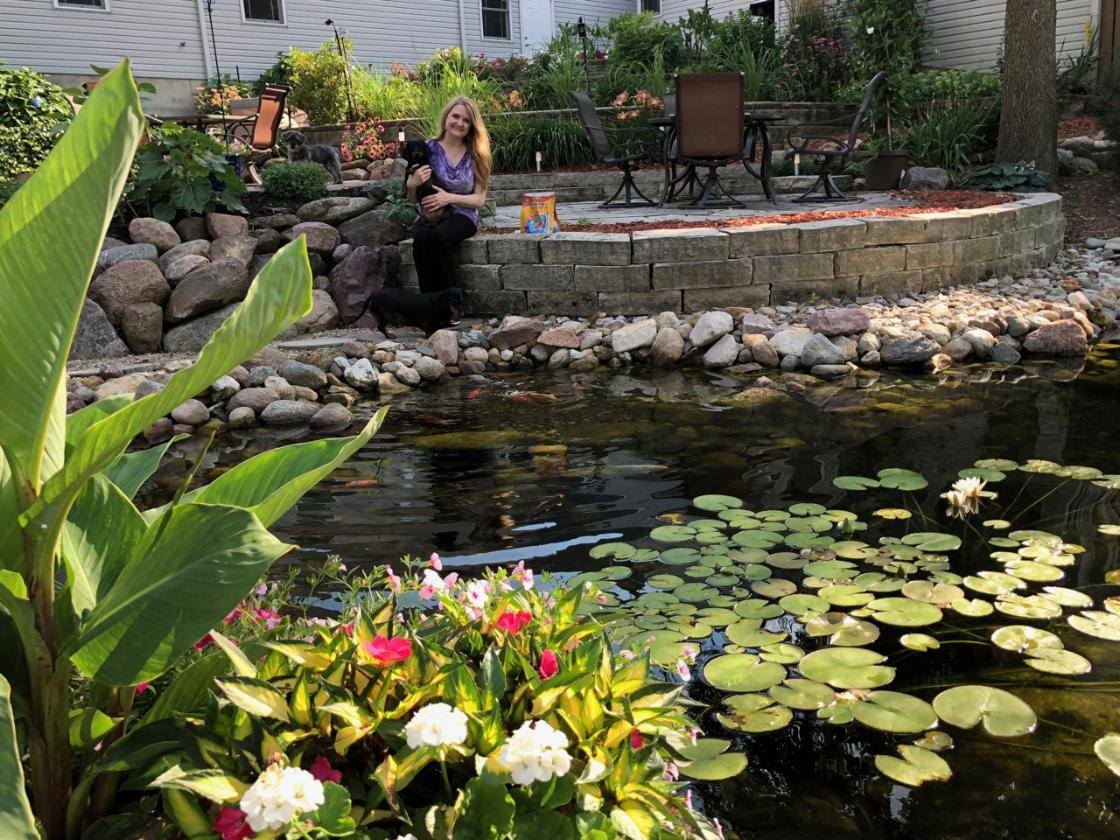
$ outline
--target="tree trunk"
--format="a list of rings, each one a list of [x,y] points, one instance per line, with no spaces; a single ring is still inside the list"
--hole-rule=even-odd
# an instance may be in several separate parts
[[[1011,163],[1022,161],[1032,162],[1057,178],[1056,131],[1057,125],[1056,78],[1056,0],[1006,0],[1003,59],[1002,107],[996,161]]]

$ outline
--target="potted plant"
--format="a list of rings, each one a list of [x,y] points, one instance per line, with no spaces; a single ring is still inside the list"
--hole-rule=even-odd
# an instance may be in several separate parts
[[[904,150],[890,148],[891,140],[888,128],[888,136],[881,140],[877,139],[870,142],[869,145],[874,151],[864,166],[865,189],[874,191],[891,190],[897,188],[906,165],[908,152]]]

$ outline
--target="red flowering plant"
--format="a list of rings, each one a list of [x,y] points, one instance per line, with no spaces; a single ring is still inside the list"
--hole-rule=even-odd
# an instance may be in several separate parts
[[[397,156],[397,142],[386,141],[387,129],[378,116],[355,124],[354,129],[346,129],[343,141],[340,145],[341,157],[347,162],[358,159],[380,160]]]
[[[513,836],[515,825],[549,825],[564,836],[717,837],[719,828],[691,809],[677,773],[702,764],[707,746],[693,747],[680,684],[654,681],[647,656],[620,656],[606,635],[610,618],[596,589],[537,579],[523,564],[464,580],[433,555],[426,563],[407,558],[401,566],[348,576],[334,568],[315,577],[313,587],[342,584],[344,610],[334,618],[286,618],[283,633],[232,644],[218,629],[211,634],[227,667],[210,671],[213,688],[204,705],[184,705],[175,747],[160,757],[161,772],[151,784],[164,790],[164,815],[186,833],[210,831],[223,838],[436,836],[424,826],[446,825],[446,836]]]

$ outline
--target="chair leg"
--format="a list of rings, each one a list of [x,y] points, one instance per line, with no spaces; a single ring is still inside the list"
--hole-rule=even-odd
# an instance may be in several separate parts
[[[742,207],[747,206],[730,194],[724,187],[715,167],[710,166],[703,184],[703,188],[700,197],[691,206],[701,209],[706,207],[708,199],[715,193],[722,195],[727,201],[719,206]]]
[[[598,206],[602,209],[608,209],[612,207],[627,207],[654,206],[658,204],[644,194],[633,179],[631,166],[623,166],[623,179],[611,197]],[[614,201],[625,190],[624,202]],[[632,200],[632,193],[636,193],[642,200],[640,202]]]
[[[845,203],[856,202],[860,199],[846,195],[838,187],[831,172],[824,172],[819,175],[811,188],[793,201],[799,203]],[[815,194],[818,188],[823,186],[824,194]]]

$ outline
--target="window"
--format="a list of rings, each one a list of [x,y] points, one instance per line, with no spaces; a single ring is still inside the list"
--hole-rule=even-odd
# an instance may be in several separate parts
[[[245,21],[285,23],[284,18],[283,0],[242,0],[244,17]]]
[[[660,14],[661,10],[661,4],[660,0],[639,0],[639,12],[651,12],[655,14]]]
[[[750,7],[751,14],[755,16],[762,17],[772,21],[775,21],[775,4],[774,0],[768,0],[768,2],[753,2]]]
[[[508,0],[481,0],[482,28],[483,37],[492,38],[511,39],[510,28],[509,5]]]
[[[55,0],[56,7],[67,8],[65,7],[96,9],[108,9],[108,0]]]

